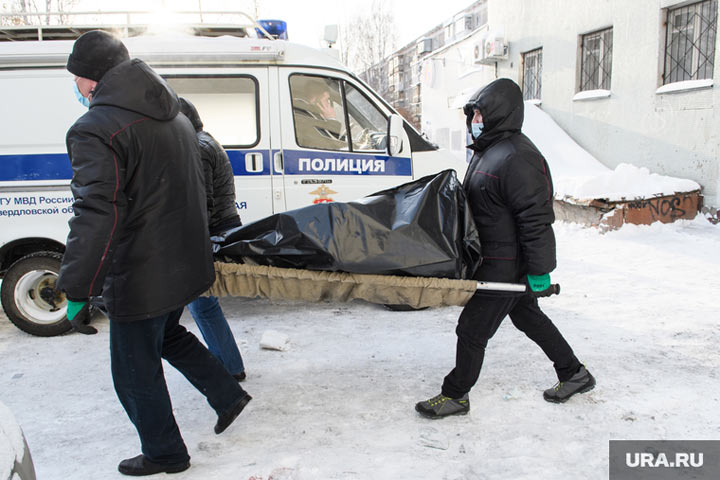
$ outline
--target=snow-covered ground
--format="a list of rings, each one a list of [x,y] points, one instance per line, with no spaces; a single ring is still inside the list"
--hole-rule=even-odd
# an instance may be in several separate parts
[[[445,479],[607,479],[609,439],[720,439],[720,368],[718,314],[720,281],[720,228],[700,219],[647,226],[628,225],[607,234],[569,224],[556,224],[559,266],[552,278],[563,286],[562,295],[540,301],[599,382],[595,390],[560,405],[545,403],[540,394],[555,383],[552,367],[541,351],[506,320],[490,344],[481,378],[470,395],[472,408],[469,416],[430,421],[416,415],[413,404],[438,393],[442,378],[453,365],[456,321],[460,307],[411,312],[391,312],[369,303],[316,304],[223,298],[223,305],[241,346],[249,376],[244,386],[255,398],[228,431],[218,436],[211,431],[216,417],[201,395],[169,365],[166,372],[178,422],[191,454],[192,468],[172,479]],[[96,336],[72,334],[54,338],[33,337],[18,330],[3,317],[0,321],[0,401],[9,406],[24,429],[40,480],[121,478],[116,463],[140,452],[136,434],[115,396],[109,370],[108,321],[100,319]],[[287,334],[291,340],[288,351],[261,350],[258,342],[267,329]],[[186,316],[183,323],[196,332],[192,319]]]

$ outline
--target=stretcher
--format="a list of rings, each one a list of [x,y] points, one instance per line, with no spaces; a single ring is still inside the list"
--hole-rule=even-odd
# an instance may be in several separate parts
[[[219,297],[227,296],[279,300],[346,302],[360,300],[383,305],[402,305],[417,309],[431,307],[464,306],[474,294],[493,296],[517,296],[531,294],[538,297],[559,294],[561,286],[554,284],[543,292],[528,292],[527,286],[519,283],[485,282],[439,278],[381,275],[335,272],[235,263],[215,262],[216,279],[212,287],[204,294]]]
[[[276,300],[329,301],[345,302],[357,299],[384,305],[400,305],[418,309],[427,307],[464,306],[474,295],[503,296],[528,295],[526,284],[468,281],[481,263],[481,245],[465,194],[452,169],[364,197],[358,201],[322,203],[276,214],[213,236],[216,280],[208,295],[217,296],[258,297]],[[547,291],[530,293],[542,297],[559,293],[559,286],[553,284]]]

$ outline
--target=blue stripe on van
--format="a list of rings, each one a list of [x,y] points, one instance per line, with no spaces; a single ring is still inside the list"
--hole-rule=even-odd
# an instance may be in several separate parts
[[[232,166],[234,175],[237,176],[255,176],[270,175],[270,164],[268,150],[254,150],[225,150],[228,156]],[[262,170],[257,172],[247,170],[246,157],[248,153],[257,153],[262,155]]]
[[[0,181],[21,181],[44,180],[70,180],[72,177],[72,170],[70,161],[67,154],[28,154],[24,155],[0,155]]]
[[[317,175],[412,176],[412,163],[410,158],[389,157],[385,155],[363,154],[344,152],[297,150],[283,150],[285,175],[303,175],[308,176]],[[68,180],[72,178],[71,163],[67,154],[22,154],[20,155],[0,155],[0,181]],[[269,175],[272,162],[268,150],[226,150],[236,176],[258,176]],[[262,155],[262,170],[257,172],[247,170],[246,153],[258,153]]]

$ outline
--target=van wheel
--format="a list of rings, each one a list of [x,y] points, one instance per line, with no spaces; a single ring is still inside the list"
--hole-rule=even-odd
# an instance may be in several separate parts
[[[62,255],[56,252],[42,251],[25,256],[14,262],[4,275],[0,294],[3,308],[11,322],[25,332],[38,336],[56,336],[71,330],[71,325],[66,318],[66,312],[67,300],[64,293],[56,291],[55,287],[62,259]]]

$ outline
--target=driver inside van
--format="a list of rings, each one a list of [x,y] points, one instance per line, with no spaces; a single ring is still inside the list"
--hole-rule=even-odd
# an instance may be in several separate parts
[[[321,80],[312,78],[299,85],[293,83],[293,110],[298,144],[303,147],[339,150],[347,150],[348,146],[344,131],[344,121],[342,121],[342,110],[338,103],[333,100],[331,88]],[[341,110],[339,116],[337,109]]]

